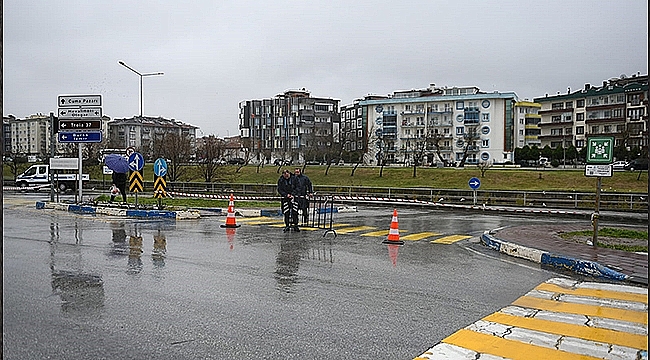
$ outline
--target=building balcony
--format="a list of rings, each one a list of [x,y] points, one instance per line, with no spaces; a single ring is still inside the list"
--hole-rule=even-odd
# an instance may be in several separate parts
[[[616,122],[620,122],[624,123],[626,118],[622,117],[610,117],[608,118],[590,118],[586,119],[585,123],[588,124],[607,123]]]
[[[400,112],[400,115],[423,115],[425,114],[424,109],[417,109],[415,110],[407,110]]]
[[[439,114],[446,113],[453,113],[453,109],[452,108],[440,109],[435,109],[430,107],[426,110],[430,113],[441,113]]]
[[[480,123],[480,119],[464,119],[464,125],[479,125]]]
[[[555,109],[539,110],[539,115],[555,114],[560,113],[567,113],[565,112],[571,113],[573,112],[573,108],[566,109],[564,108],[559,108]]]
[[[625,104],[623,103],[614,103],[616,104],[611,104],[593,105],[589,105],[585,107],[585,110],[588,111],[601,110],[614,109],[618,108],[623,109]]]
[[[572,119],[567,121],[561,121],[545,122],[541,122],[536,126],[541,127],[552,126],[556,126],[561,125],[559,126],[568,125],[572,125],[573,123]]]
[[[441,122],[443,121],[437,121],[439,122],[434,122],[430,123],[431,126],[444,127],[453,126],[453,121]]]

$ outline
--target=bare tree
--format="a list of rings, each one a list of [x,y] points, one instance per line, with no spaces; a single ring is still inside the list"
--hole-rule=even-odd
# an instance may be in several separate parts
[[[441,149],[443,145],[441,145],[441,141],[445,138],[443,134],[437,133],[431,133],[429,136],[429,142],[430,146],[434,149],[437,156],[440,161],[443,162],[444,166],[448,165],[447,159],[443,158],[442,154],[441,153]]]
[[[459,166],[462,167],[464,166],[466,161],[469,154],[469,151],[475,149],[477,146],[476,141],[480,140],[480,134],[477,127],[466,127],[466,131],[463,135],[464,144],[463,149],[463,156]]]
[[[222,139],[220,139],[213,135],[209,135],[208,137],[204,137],[198,145],[197,152],[197,160],[203,176],[206,182],[212,182],[217,174],[219,167],[223,164],[219,162],[223,158],[224,152],[224,143]]]
[[[481,173],[481,177],[484,177],[485,172],[490,168],[493,166],[493,161],[480,161],[477,166]]]
[[[154,151],[154,157],[161,157],[166,159],[169,161],[167,174],[169,177],[168,181],[173,183],[177,181],[186,174],[187,163],[190,159],[192,154],[191,142],[190,137],[173,132],[157,134],[153,145]]]

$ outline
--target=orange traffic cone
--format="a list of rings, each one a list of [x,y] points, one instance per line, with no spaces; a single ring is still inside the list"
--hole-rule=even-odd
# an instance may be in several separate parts
[[[383,241],[384,244],[403,245],[404,243],[405,242],[400,240],[398,225],[398,223],[397,212],[395,208],[394,210],[390,227],[389,233],[387,239]]]
[[[236,228],[240,226],[236,224],[235,214],[234,211],[234,197],[231,193],[228,207],[227,212],[226,224],[222,224],[221,227],[224,228]]]

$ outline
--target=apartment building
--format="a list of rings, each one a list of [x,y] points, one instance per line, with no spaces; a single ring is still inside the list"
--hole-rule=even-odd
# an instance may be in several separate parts
[[[272,98],[241,101],[239,105],[239,126],[242,145],[247,148],[254,157],[253,161],[259,161],[270,162],[272,158],[291,159],[295,161],[314,161],[321,162],[325,160],[322,156],[327,148],[331,148],[340,137],[339,99],[311,97],[310,92],[304,89],[298,90],[289,90]]]
[[[49,116],[42,114],[35,114],[21,120],[12,116],[7,119],[10,131],[10,145],[5,147],[10,148],[11,154],[19,154],[23,156],[35,156],[44,157],[49,154],[50,144],[50,121]]]
[[[427,146],[422,164],[446,163],[451,164],[460,162],[467,152],[466,164],[475,164],[481,161],[499,163],[512,162],[515,144],[514,131],[514,111],[517,98],[516,93],[482,92],[478,87],[437,87],[432,83],[428,88],[419,90],[397,91],[386,97],[365,98],[357,103],[363,108],[361,123],[366,125],[370,140],[367,151],[373,155],[369,157],[377,159],[382,151],[382,158],[388,163],[411,164],[425,139],[434,137],[438,139],[438,147]]]
[[[602,86],[598,87],[585,84],[583,89],[572,92],[568,90],[566,94],[547,95],[533,100],[541,105],[539,126],[541,130],[539,137],[542,147],[549,146],[553,148],[560,146],[566,147],[573,145],[579,150],[586,146],[589,136],[614,135],[615,146],[624,146],[628,148],[648,146],[648,114],[647,110],[648,100],[648,76],[637,74],[630,77],[623,76],[603,81]]]
[[[539,111],[542,106],[538,103],[527,101],[520,101],[516,103],[514,112],[516,117],[514,127],[515,147],[520,148],[527,146],[535,146],[540,147],[541,143],[539,136],[541,132],[539,125],[541,118]]]
[[[175,134],[180,136],[189,138],[191,148],[195,150],[196,144],[196,130],[198,127],[173,119],[168,119],[160,117],[135,116],[130,118],[115,119],[108,123],[109,147],[114,148],[125,148],[132,147],[143,154],[149,160],[153,155],[154,147],[157,141],[164,141],[165,134]]]

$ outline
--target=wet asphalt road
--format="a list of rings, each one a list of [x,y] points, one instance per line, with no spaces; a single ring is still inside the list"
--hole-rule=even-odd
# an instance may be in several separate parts
[[[35,198],[25,200],[4,196],[4,358],[11,359],[300,359],[313,357],[331,359],[411,359],[450,334],[508,304],[538,284],[558,274],[493,253],[468,239],[451,245],[433,244],[427,240],[409,241],[395,252],[381,243],[383,237],[367,237],[354,233],[323,237],[323,230],[286,234],[274,227],[244,224],[230,235],[221,227],[223,216],[190,221],[141,220],[82,215],[34,208]],[[399,223],[404,232],[430,231],[446,235],[463,234],[478,236],[482,231],[508,224],[559,221],[554,219],[507,217],[466,212],[454,213],[416,209],[399,209]],[[335,214],[334,222],[388,229],[393,209],[365,208],[356,213]]]

